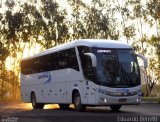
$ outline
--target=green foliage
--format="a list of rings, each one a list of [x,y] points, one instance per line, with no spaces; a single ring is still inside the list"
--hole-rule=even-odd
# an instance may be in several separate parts
[[[66,14],[65,10],[61,11],[58,11],[59,7],[57,3],[58,2],[55,2],[51,0],[45,1],[43,0],[41,1],[43,6],[41,8],[41,16],[43,16],[48,20],[48,24],[47,22],[42,24],[41,22],[43,33],[44,34],[42,34],[45,40],[45,43],[44,41],[43,45],[45,48],[49,48],[53,46],[53,45],[57,45],[62,43],[66,40],[64,39],[68,39],[68,28],[66,24],[65,23],[65,14]],[[36,20],[40,21],[38,20],[45,21],[43,20],[45,19],[41,18]],[[41,24],[37,24],[38,28],[40,25]],[[42,44],[41,41],[40,44]]]
[[[159,98],[155,97],[143,97],[142,100],[143,102],[150,103],[159,103]]]
[[[128,26],[130,27],[126,27],[124,30],[124,34],[127,38],[131,38],[131,37],[135,36],[135,28],[132,26]]]
[[[147,8],[149,12],[150,15],[156,20],[160,18],[160,1],[158,0],[150,0],[147,4]]]
[[[156,54],[158,58],[158,67],[156,67],[160,69],[160,37],[155,36],[153,35],[149,41],[148,39],[148,43],[153,46],[154,46],[156,50]]]
[[[159,81],[160,81],[160,38],[153,35],[149,41],[148,39],[148,43],[153,46],[154,46],[154,47],[156,51],[155,50],[157,58],[158,59],[152,59],[150,60],[150,64],[149,67],[150,65],[150,70],[153,71],[154,71],[155,75],[154,77]]]
[[[5,3],[7,7],[11,9],[12,8],[13,8],[15,4],[14,0],[6,0],[6,3]]]
[[[0,62],[3,63],[4,63],[5,60],[9,55],[10,54],[6,47],[4,47],[4,45],[1,41],[0,44],[0,60],[1,58]]]

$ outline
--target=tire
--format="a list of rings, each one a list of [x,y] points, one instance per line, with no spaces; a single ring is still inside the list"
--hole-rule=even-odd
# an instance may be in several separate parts
[[[31,101],[33,109],[43,109],[44,105],[45,104],[39,103],[36,102],[36,97],[35,93],[32,93],[31,96]]]
[[[84,111],[85,111],[86,107],[87,106],[83,105],[82,106],[81,99],[79,92],[76,92],[74,95],[74,100],[73,101],[75,108],[76,111],[81,111],[79,112]]]
[[[59,104],[60,109],[65,110],[67,110],[68,109],[70,104]]]
[[[119,110],[121,107],[121,105],[111,105],[110,107],[112,111],[119,111]]]

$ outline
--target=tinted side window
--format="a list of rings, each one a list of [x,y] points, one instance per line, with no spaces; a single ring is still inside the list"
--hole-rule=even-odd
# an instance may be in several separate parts
[[[33,58],[35,59],[30,60],[30,70],[31,70],[30,74],[37,73],[37,58]]]
[[[57,69],[56,61],[56,57],[55,53],[48,55],[47,65],[48,69],[48,71],[55,70]]]
[[[91,62],[91,58],[89,57],[84,55],[84,53],[86,53],[91,52],[89,47],[83,46],[79,46],[78,48],[79,54],[81,61],[81,63],[83,71],[84,76],[88,79],[93,81],[94,77],[93,74],[93,70]]]
[[[46,65],[47,61],[46,62],[47,58],[46,56],[42,56],[40,57],[39,58],[39,62],[37,66],[38,68],[38,72],[45,72],[47,69]]]
[[[70,68],[74,69],[78,71],[79,71],[79,68],[76,54],[75,48],[71,48],[73,49],[68,49],[66,52],[67,63],[67,67]]]
[[[56,55],[57,60],[57,64],[58,68],[57,69],[71,68],[76,70],[79,71],[78,61],[77,60],[76,53],[74,48],[70,49],[69,49],[58,52]]]
[[[21,70],[22,74],[26,75],[29,74],[36,72],[36,67],[34,66],[35,62],[34,61],[36,60],[30,59],[29,60],[25,60],[21,62]]]
[[[69,68],[75,69],[75,70],[79,71],[79,68],[77,59],[75,49],[76,48],[73,48],[65,50],[50,54],[42,56],[41,56],[37,58],[26,60],[21,62],[21,70],[22,74],[26,74],[24,75],[30,74],[44,72],[49,71],[62,69]]]
[[[65,53],[64,51],[61,51],[56,54],[56,58],[58,59],[57,62],[58,69],[62,69],[65,68],[66,64],[66,60]]]
[[[27,71],[26,72],[27,63],[25,61],[21,61],[21,73],[25,75]]]
[[[46,55],[39,57],[37,63],[37,67],[38,71],[36,72],[40,73],[38,72],[43,72],[47,71],[56,70],[56,59],[55,54],[50,54]]]

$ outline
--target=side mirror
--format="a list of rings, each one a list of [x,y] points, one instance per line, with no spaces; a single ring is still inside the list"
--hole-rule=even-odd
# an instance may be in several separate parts
[[[142,59],[144,64],[144,65],[145,70],[148,66],[148,62],[146,57],[140,54],[136,54],[136,56]]]
[[[92,62],[92,66],[95,67],[97,66],[97,61],[96,56],[92,53],[84,53],[84,55],[89,56],[91,58]]]

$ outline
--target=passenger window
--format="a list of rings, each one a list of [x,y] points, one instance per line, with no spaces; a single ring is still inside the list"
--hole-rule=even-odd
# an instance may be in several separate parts
[[[47,55],[41,56],[37,58],[26,60],[21,62],[21,71],[23,75],[24,73],[24,75],[37,73],[49,71],[61,69],[70,68],[74,69],[78,71],[79,71],[79,68],[77,59],[76,55],[75,48],[70,48],[72,49],[69,49],[61,51],[54,53],[49,54]]]

